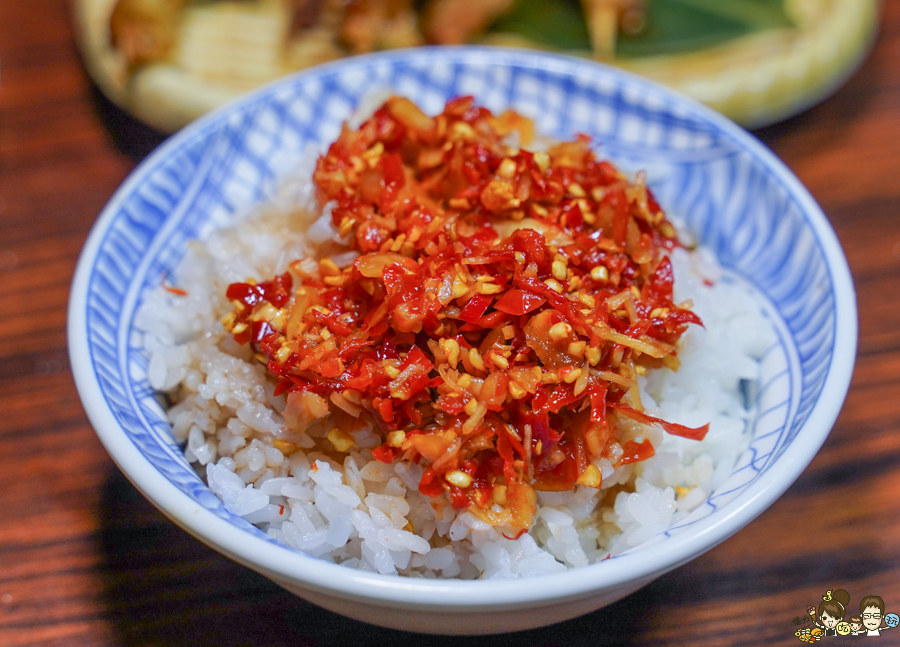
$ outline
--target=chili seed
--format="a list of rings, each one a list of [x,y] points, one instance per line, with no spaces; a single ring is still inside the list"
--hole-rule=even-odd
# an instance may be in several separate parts
[[[511,179],[515,176],[517,168],[515,163],[511,158],[506,158],[501,161],[497,172],[499,176],[507,179]]]
[[[515,399],[521,399],[525,397],[528,393],[525,389],[515,382],[511,380],[508,385],[508,389],[511,396]]]
[[[444,338],[440,340],[440,348],[444,353],[450,366],[455,369],[457,366],[459,359],[459,352],[460,350],[458,342],[454,339]]]
[[[454,470],[447,473],[445,477],[447,481],[456,486],[464,489],[469,487],[472,482],[472,477],[460,470]]]
[[[577,183],[572,182],[568,187],[567,190],[569,194],[575,197],[579,198],[583,198],[587,195],[583,188]]]
[[[319,269],[323,276],[337,276],[341,274],[340,268],[329,258],[325,258],[319,261]]]
[[[291,348],[285,345],[280,348],[275,354],[275,359],[281,364],[285,363],[292,353]]]
[[[576,482],[579,484],[594,488],[599,488],[602,481],[602,474],[595,464],[589,464],[582,474],[579,477]]]
[[[542,282],[546,285],[551,289],[558,293],[562,293],[563,289],[560,283],[554,279],[547,279]]]
[[[399,448],[401,447],[406,439],[406,434],[401,430],[395,430],[388,433],[386,438],[388,446]]]
[[[558,322],[551,327],[548,334],[551,340],[555,342],[566,338],[571,330],[571,328],[566,322]]]
[[[552,262],[551,271],[554,278],[561,281],[566,279],[567,275],[567,268],[566,264],[560,261],[556,260]]]
[[[481,294],[488,295],[497,294],[503,290],[502,286],[492,283],[481,283],[477,291]]]
[[[329,441],[335,448],[338,452],[347,452],[356,444],[352,437],[347,433],[335,427],[330,430],[326,436]]]

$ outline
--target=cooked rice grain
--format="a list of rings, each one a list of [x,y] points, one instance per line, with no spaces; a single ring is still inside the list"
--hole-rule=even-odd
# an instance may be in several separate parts
[[[745,408],[742,383],[756,383],[759,358],[775,338],[753,294],[738,283],[723,279],[715,259],[706,251],[674,251],[676,303],[690,298],[705,327],[691,326],[680,343],[680,371],[658,370],[640,378],[642,400],[648,414],[693,427],[711,422],[708,436],[699,443],[636,423],[626,425],[620,441],[649,438],[657,453],[648,460],[615,468],[606,457],[596,462],[603,478],[600,491],[580,486],[569,492],[540,492],[537,519],[529,533],[511,541],[467,510],[455,511],[445,499],[425,497],[416,489],[423,469],[411,464],[385,465],[373,460],[371,450],[382,441],[368,428],[352,433],[355,445],[340,464],[314,449],[327,430],[314,427],[299,435],[286,432],[283,415],[286,397],[276,395],[261,363],[251,361],[248,348],[235,343],[219,321],[231,308],[224,295],[229,283],[283,273],[291,260],[318,254],[331,255],[339,267],[351,263],[354,256],[340,248],[327,209],[316,218],[308,163],[266,207],[209,233],[203,241],[191,244],[172,281],[188,295],[180,296],[161,288],[146,295],[136,320],[149,360],[147,379],[153,388],[167,393],[172,405],[167,412],[176,439],[227,510],[251,522],[281,542],[314,556],[360,570],[419,577],[507,579],[580,567],[636,547],[684,518],[724,481],[749,440],[745,431],[752,413]]]

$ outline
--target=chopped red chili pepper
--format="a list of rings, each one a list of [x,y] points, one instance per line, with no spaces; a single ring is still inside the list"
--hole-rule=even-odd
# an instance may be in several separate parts
[[[491,302],[490,298],[480,294],[475,294],[469,301],[463,309],[458,318],[463,321],[470,323],[477,323],[489,306]]]
[[[442,114],[430,118],[407,100],[393,97],[356,131],[346,128],[318,162],[313,178],[322,201],[331,201],[333,224],[359,257],[344,269],[324,257],[313,272],[305,261],[292,263],[290,270],[267,281],[230,284],[226,296],[236,307],[223,321],[238,343],[249,343],[276,382],[275,394],[288,393],[291,407],[303,406],[298,421],[331,417],[327,424],[369,424],[384,441],[371,452],[379,462],[406,461],[426,467],[418,489],[430,497],[447,494],[453,507],[467,507],[513,538],[529,528],[536,508],[536,490],[565,490],[583,484],[599,488],[596,463],[618,440],[620,415],[686,438],[701,439],[709,426],[691,429],[646,415],[631,395],[637,373],[674,364],[676,343],[688,324],[701,323],[694,313],[673,303],[673,272],[666,254],[679,242],[642,177],[631,183],[610,164],[596,159],[586,136],[534,153],[509,145],[509,123],[519,124],[525,144],[534,126],[515,112],[496,117],[467,96],[449,101]],[[644,460],[654,453],[650,442],[625,441],[620,464]]]
[[[620,465],[641,461],[651,457],[655,454],[655,450],[649,440],[643,440],[640,444],[632,440],[628,440],[622,446],[623,454],[619,462]]]
[[[691,428],[650,416],[633,408],[618,404],[609,405],[626,416],[644,424],[651,425],[657,425],[661,427],[670,434],[694,440],[702,440],[705,436],[709,429],[709,423],[697,428]]]
[[[538,308],[546,302],[546,299],[540,296],[514,288],[506,291],[495,305],[496,309],[505,313],[518,316],[526,314]]]

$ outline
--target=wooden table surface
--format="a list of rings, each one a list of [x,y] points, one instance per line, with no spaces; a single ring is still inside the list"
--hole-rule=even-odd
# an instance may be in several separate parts
[[[214,552],[166,520],[121,475],[93,433],[76,394],[66,349],[66,302],[77,255],[98,212],[139,159],[163,138],[102,101],[87,79],[75,51],[68,5],[64,0],[0,1],[0,421],[0,646],[35,645],[204,645],[315,646],[403,644],[552,646],[585,645],[728,645],[797,644],[794,620],[829,589],[844,588],[852,594],[851,609],[863,595],[880,594],[891,612],[900,610],[900,162],[900,0],[886,0],[880,37],[865,64],[835,95],[808,112],[757,133],[799,177],[823,207],[844,246],[856,284],[860,316],[859,352],[852,385],[838,422],[817,457],[786,494],[754,522],[712,551],[604,610],[553,627],[493,638],[427,637],[375,628],[323,611]],[[882,635],[882,644],[900,644],[900,629]]]

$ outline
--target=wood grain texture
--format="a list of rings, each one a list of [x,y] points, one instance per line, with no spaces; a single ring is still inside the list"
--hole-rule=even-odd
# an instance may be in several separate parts
[[[62,0],[0,1],[0,424],[0,646],[47,646],[290,645],[294,647],[383,644],[562,647],[572,645],[687,645],[703,647],[797,643],[792,620],[833,587],[849,590],[853,602],[868,594],[882,595],[890,611],[900,612],[900,59],[900,0],[884,2],[882,31],[870,57],[850,81],[824,103],[788,121],[756,133],[800,178],[828,214],[847,254],[858,292],[860,333],[859,356],[850,392],[837,424],[817,457],[789,491],[749,526],[710,552],[606,609],[554,627],[492,638],[423,637],[370,627],[318,609],[215,553],[170,523],[135,491],[106,455],[83,414],[70,373],[65,338],[65,307],[77,255],[95,217],[134,164],[163,138],[104,102],[88,82],[74,48],[68,4]],[[900,644],[899,629],[882,635],[881,644]]]

